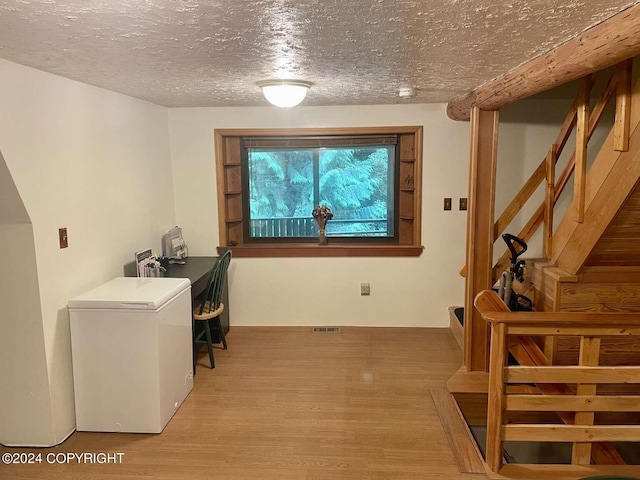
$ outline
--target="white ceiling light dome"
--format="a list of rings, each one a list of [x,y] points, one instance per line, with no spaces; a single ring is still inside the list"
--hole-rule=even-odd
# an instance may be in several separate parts
[[[301,103],[304,99],[308,91],[313,84],[310,82],[298,80],[277,80],[275,79],[258,82],[258,86],[261,87],[264,96],[270,103],[278,107],[287,108],[295,106]]]
[[[415,96],[415,89],[411,87],[403,87],[399,89],[398,93],[399,97],[404,98],[410,98],[414,96]]]

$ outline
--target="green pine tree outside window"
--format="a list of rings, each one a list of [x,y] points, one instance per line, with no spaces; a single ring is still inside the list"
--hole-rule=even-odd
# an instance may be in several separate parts
[[[372,145],[302,148],[298,147],[284,148],[247,148],[247,156],[250,227],[249,232],[250,238],[302,238],[318,236],[311,212],[316,205],[327,205],[335,215],[327,225],[327,236],[351,238],[381,237],[387,239],[394,238],[395,230],[394,182],[396,170],[396,145]]]

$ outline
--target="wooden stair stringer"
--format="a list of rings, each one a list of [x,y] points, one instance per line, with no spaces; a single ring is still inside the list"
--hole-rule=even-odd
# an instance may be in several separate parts
[[[585,263],[600,238],[634,189],[640,178],[640,106],[640,81],[633,90],[629,146],[629,150],[625,152],[614,151],[614,129],[612,128],[587,175],[584,221],[580,223],[576,221],[577,217],[577,203],[574,199],[555,232],[552,242],[553,255],[551,259],[552,264],[573,275],[577,274]]]

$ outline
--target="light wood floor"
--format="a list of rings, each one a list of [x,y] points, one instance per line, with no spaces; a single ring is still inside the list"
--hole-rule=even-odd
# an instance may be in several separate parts
[[[197,369],[194,389],[161,435],[76,432],[60,446],[50,449],[8,449],[0,446],[0,452],[82,453],[87,452],[124,453],[121,464],[0,465],[0,479],[102,480],[137,479],[322,480],[374,480],[485,479],[484,475],[459,474],[430,395],[430,388],[441,388],[461,364],[460,350],[448,329],[381,328],[344,328],[340,334],[315,334],[307,327],[233,327],[228,336],[229,351],[215,350],[217,369],[209,370],[204,348]]]

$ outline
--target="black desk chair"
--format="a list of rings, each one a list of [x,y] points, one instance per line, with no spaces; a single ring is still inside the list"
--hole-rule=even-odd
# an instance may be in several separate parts
[[[212,369],[215,368],[212,337],[212,327],[217,330],[220,339],[225,350],[227,349],[227,344],[223,327],[221,323],[220,316],[225,307],[221,300],[227,276],[227,272],[231,259],[231,250],[225,250],[217,259],[209,275],[207,286],[202,297],[195,300],[195,305],[193,314],[194,322],[194,343],[193,347],[194,361],[194,374],[198,343],[207,343],[209,357]],[[200,324],[204,325],[200,330],[199,326]],[[205,339],[201,340],[204,335]]]

